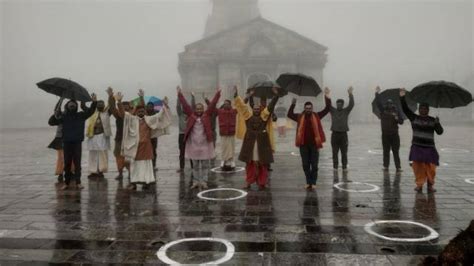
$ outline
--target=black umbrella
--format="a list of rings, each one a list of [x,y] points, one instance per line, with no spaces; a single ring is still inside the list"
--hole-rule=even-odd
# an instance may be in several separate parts
[[[253,90],[255,93],[253,96],[261,98],[272,98],[274,95],[273,89],[275,86],[278,90],[278,96],[281,97],[287,95],[288,93],[287,91],[283,89],[275,83],[271,81],[265,81],[261,82],[258,82],[248,89],[247,92],[248,93]]]
[[[454,83],[445,81],[432,81],[416,86],[410,93],[410,97],[414,100],[419,103],[428,103],[431,107],[440,108],[453,108],[465,106],[472,102],[472,94],[466,90]]]
[[[277,82],[280,86],[288,91],[300,96],[312,96],[316,97],[322,91],[320,87],[316,81],[311,77],[301,74],[293,74],[288,73],[280,75]]]
[[[47,92],[55,95],[69,99],[85,102],[93,101],[88,92],[84,87],[77,83],[71,80],[60,78],[51,78],[37,83],[37,86]]]
[[[400,89],[396,88],[392,88],[394,89],[389,89],[385,90],[379,94],[379,98],[381,105],[385,105],[388,100],[390,99],[402,115],[402,117],[405,121],[406,117],[403,112],[401,105],[400,96]],[[410,97],[410,92],[407,92],[406,101],[409,108],[414,112],[416,112],[417,107],[417,103],[413,101]],[[372,102],[372,110],[375,115],[379,118],[380,118],[381,109],[380,111],[378,107],[375,98]]]

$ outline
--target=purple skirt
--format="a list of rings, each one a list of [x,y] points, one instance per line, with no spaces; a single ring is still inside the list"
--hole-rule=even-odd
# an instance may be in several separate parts
[[[439,165],[439,155],[435,147],[425,147],[412,144],[409,156],[409,160],[412,161],[422,162],[427,163],[432,163],[438,165]]]

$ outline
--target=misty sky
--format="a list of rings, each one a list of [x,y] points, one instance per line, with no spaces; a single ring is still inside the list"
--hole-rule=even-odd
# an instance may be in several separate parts
[[[175,87],[180,81],[177,69],[178,59],[177,54],[183,51],[185,45],[198,40],[202,37],[206,19],[211,10],[209,0],[131,1],[80,1],[76,0],[52,1],[0,1],[0,48],[1,52],[0,69],[0,127],[22,127],[33,121],[34,126],[45,126],[57,98],[38,89],[34,83],[47,78],[57,76],[73,79],[105,98],[105,88],[110,85],[123,91],[126,97],[135,97],[137,88],[144,87],[148,93],[161,97],[167,95],[175,98]],[[333,88],[335,96],[344,95],[347,87],[352,84],[356,89],[355,93],[372,95],[374,86],[379,84],[383,87],[412,87],[421,82],[443,79],[454,81],[464,86],[473,83],[474,42],[473,23],[474,4],[472,0],[456,1],[451,0],[437,1],[328,1],[262,0],[259,7],[263,17],[308,37],[328,47],[328,63],[324,72],[325,85]],[[21,116],[16,115],[13,120],[9,116],[16,107],[22,107]]]

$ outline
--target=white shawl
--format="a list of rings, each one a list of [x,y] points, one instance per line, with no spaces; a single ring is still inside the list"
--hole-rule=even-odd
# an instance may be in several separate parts
[[[140,118],[129,113],[125,112],[123,128],[123,137],[122,141],[121,154],[124,156],[126,160],[130,161],[135,159],[138,147],[139,137],[139,124]],[[151,136],[160,136],[169,131],[169,126],[171,125],[171,121],[169,111],[164,107],[160,112],[154,115],[150,116],[146,116],[142,119],[145,119],[145,123],[151,128]]]

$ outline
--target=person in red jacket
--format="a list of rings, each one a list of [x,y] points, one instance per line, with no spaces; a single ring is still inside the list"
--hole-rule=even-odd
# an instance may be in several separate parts
[[[202,103],[197,103],[194,111],[183,95],[180,87],[177,86],[178,98],[182,106],[184,113],[188,116],[184,138],[185,146],[185,157],[192,160],[193,164],[193,184],[192,189],[196,188],[207,189],[207,184],[209,165],[211,159],[215,158],[214,143],[214,139],[211,122],[211,116],[219,99],[222,91],[218,89],[214,97],[205,111]]]
[[[235,170],[234,154],[235,150],[236,119],[237,114],[237,110],[232,108],[231,100],[225,100],[223,106],[217,111],[219,124],[219,131],[221,138],[221,160],[222,158],[221,167],[222,171],[231,171]]]

